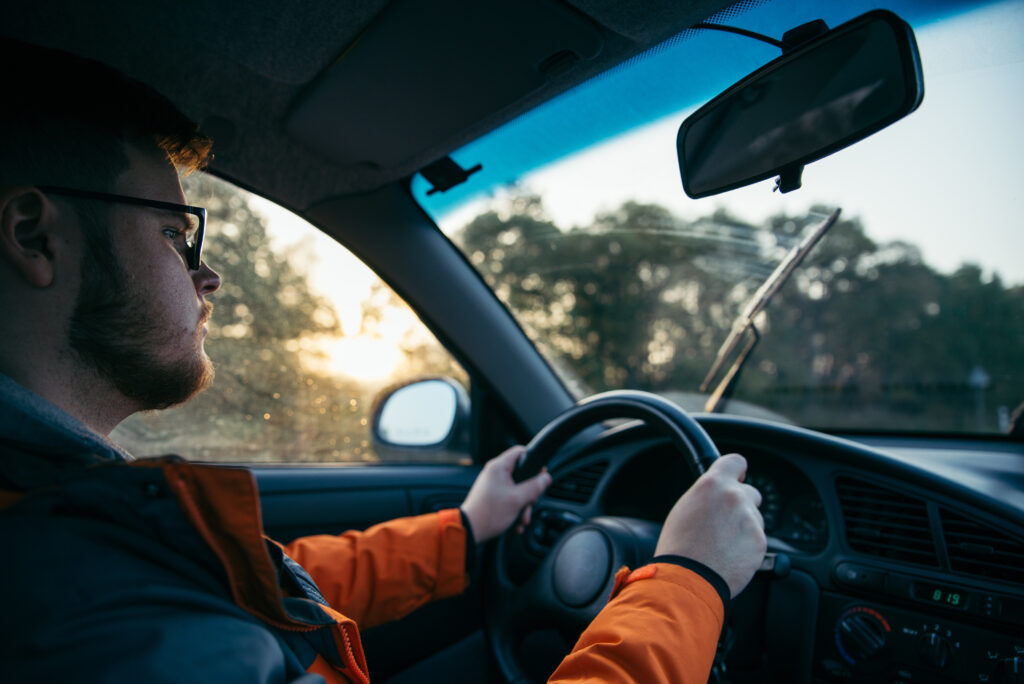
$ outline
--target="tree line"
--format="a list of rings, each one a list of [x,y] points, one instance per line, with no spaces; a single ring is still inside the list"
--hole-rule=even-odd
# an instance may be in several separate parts
[[[918,247],[904,242],[878,242],[869,237],[858,217],[841,217],[758,319],[761,340],[744,366],[734,397],[803,425],[823,428],[987,432],[1005,430],[1007,414],[1024,400],[1020,352],[1024,345],[1024,287],[1005,285],[998,275],[987,276],[979,266],[967,263],[952,273],[941,273],[924,262]],[[630,202],[596,216],[590,224],[566,229],[556,225],[537,196],[524,193],[483,212],[458,231],[456,239],[495,290],[581,393],[626,387],[668,394],[696,391],[738,313],[781,258],[827,210],[817,206],[803,216],[774,215],[760,225],[750,225],[721,210],[697,220],[684,220],[659,205]]]

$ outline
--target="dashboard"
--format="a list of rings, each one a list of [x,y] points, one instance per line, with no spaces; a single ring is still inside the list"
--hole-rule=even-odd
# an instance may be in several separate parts
[[[721,647],[730,681],[838,682],[1024,682],[1024,443],[866,437],[843,439],[796,428],[727,416],[698,416],[722,453],[741,452],[749,462],[747,482],[760,490],[769,551],[787,557],[786,572],[762,573],[732,603]],[[684,461],[666,441],[636,422],[607,430],[576,451],[559,456],[549,465],[555,480],[539,504],[529,537],[535,554],[544,554],[573,523],[599,515],[633,518],[659,523],[692,480]]]
[[[743,452],[749,464],[746,482],[759,490],[762,495],[761,511],[770,548],[777,551],[813,553],[824,549],[828,539],[828,524],[823,500],[809,479],[791,463],[768,452],[754,452],[748,449]],[[656,444],[650,448],[635,454],[619,468],[602,493],[602,506],[607,515],[635,517],[659,523],[664,520],[672,506],[689,484],[689,475],[687,469],[672,447],[665,444]]]

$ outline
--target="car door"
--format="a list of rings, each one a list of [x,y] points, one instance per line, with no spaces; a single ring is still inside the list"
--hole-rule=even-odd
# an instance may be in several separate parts
[[[259,485],[265,531],[269,536],[284,543],[299,537],[318,534],[333,534],[352,529],[364,529],[374,524],[409,515],[416,515],[459,506],[475,477],[478,467],[458,464],[388,464],[350,467],[313,467],[259,466],[252,469]],[[363,631],[362,638],[370,670],[376,680],[384,681],[433,655],[452,649],[451,655],[442,656],[437,666],[440,670],[442,662],[452,661],[445,670],[455,670],[454,662],[464,659],[469,644],[457,646],[480,629],[482,624],[479,582],[474,574],[466,592],[459,596],[429,604],[401,620]]]

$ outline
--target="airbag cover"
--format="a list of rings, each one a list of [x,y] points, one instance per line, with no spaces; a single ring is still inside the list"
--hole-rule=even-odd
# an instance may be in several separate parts
[[[588,528],[572,533],[558,549],[554,565],[553,577],[554,589],[557,597],[570,607],[581,607],[593,602],[607,581],[611,568],[611,548],[607,537],[598,529]]]

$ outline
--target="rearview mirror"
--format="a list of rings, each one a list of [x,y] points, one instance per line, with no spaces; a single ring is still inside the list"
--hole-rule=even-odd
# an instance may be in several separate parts
[[[735,84],[682,122],[677,138],[677,148],[684,191],[694,199],[721,193],[778,175],[782,193],[799,188],[802,167],[865,138],[916,110],[923,97],[923,80],[917,46],[910,26],[890,12],[876,9],[800,45]]]

